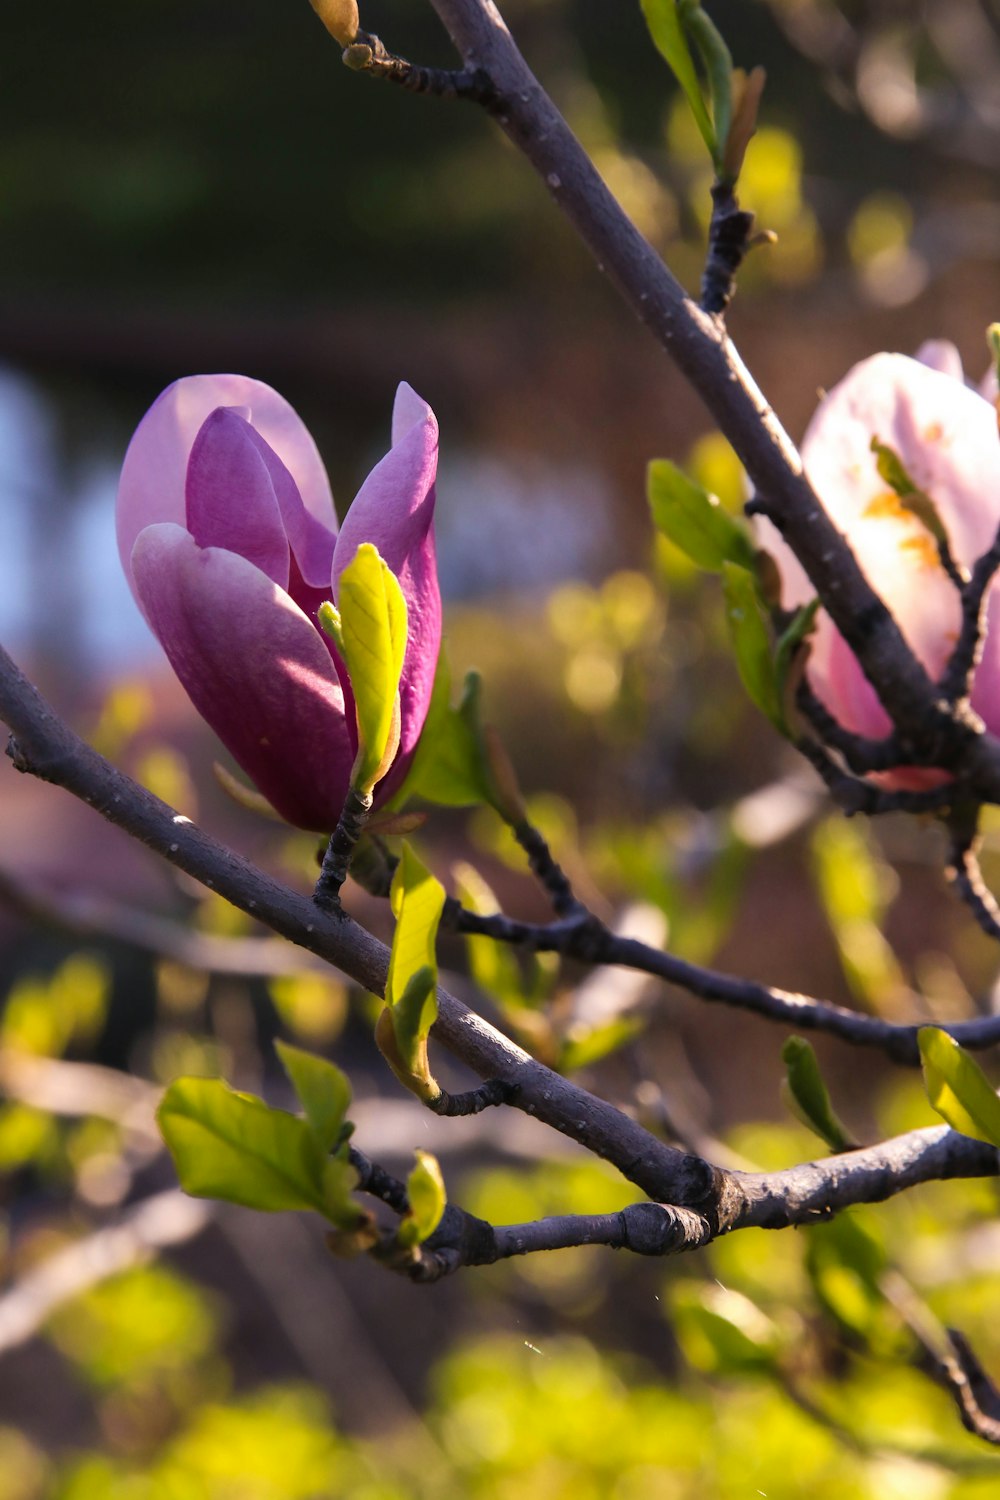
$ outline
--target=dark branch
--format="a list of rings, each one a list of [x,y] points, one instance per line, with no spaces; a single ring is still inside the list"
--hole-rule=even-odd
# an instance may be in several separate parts
[[[373,994],[384,994],[389,958],[388,948],[347,916],[323,913],[310,899],[288,889],[215,840],[100,757],[64,724],[0,647],[0,717],[14,732],[9,752],[17,768],[64,788],[94,808],[99,814],[280,935],[320,956]],[[651,1197],[694,1206],[712,1194],[715,1174],[708,1164],[664,1145],[615,1108],[546,1068],[442,988],[438,992],[438,1018],[432,1035],[483,1079],[501,1078],[518,1089],[514,1105],[609,1161]]]
[[[322,911],[336,911],[340,909],[340,892],[347,877],[352,855],[363,832],[372,808],[372,794],[362,795],[353,785],[349,788],[337,827],[331,837],[324,857],[321,872],[313,894],[313,900]]]
[[[958,639],[941,680],[941,691],[950,702],[957,702],[969,696],[971,689],[971,680],[981,654],[985,622],[987,596],[1000,564],[1000,528],[992,545],[976,562],[970,578],[961,590],[962,623]]]
[[[531,164],[628,303],[672,357],[706,403],[743,462],[763,508],[790,545],[905,741],[923,749],[923,760],[962,775],[981,798],[1000,802],[1000,744],[972,719],[944,699],[910,649],[890,613],[865,578],[844,536],[830,521],[804,475],[799,456],[728,339],[720,320],[696,306],[618,205],[580,145],[523,60],[495,5],[487,0],[431,0],[467,65],[487,71],[500,100],[494,117]]]
[[[733,183],[716,181],[711,190],[713,205],[708,235],[708,248],[701,286],[700,306],[706,313],[724,314],[735,293],[735,281],[738,270],[750,248],[754,221],[753,213],[740,209]]]
[[[917,1038],[919,1026],[895,1023],[807,996],[698,966],[637,940],[612,933],[593,915],[546,924],[525,923],[500,914],[484,916],[464,910],[456,903],[447,903],[443,920],[463,933],[487,936],[534,951],[554,951],[583,962],[617,965],[654,975],[704,1000],[747,1011],[795,1029],[812,1030],[835,1036],[850,1044],[880,1049],[895,1063],[910,1067],[921,1066]],[[966,1048],[977,1050],[1000,1044],[1000,1016],[994,1015],[943,1025]]]
[[[449,70],[416,65],[389,51],[378,36],[359,30],[354,40],[343,52],[343,63],[349,68],[398,85],[410,91],[445,98],[470,100],[488,109],[496,108],[498,102],[489,77],[483,70],[476,68]]]
[[[973,806],[958,808],[949,821],[950,845],[948,875],[960,898],[970,911],[983,932],[992,939],[1000,941],[1000,907],[983,880],[977,856],[978,839],[978,809]]]

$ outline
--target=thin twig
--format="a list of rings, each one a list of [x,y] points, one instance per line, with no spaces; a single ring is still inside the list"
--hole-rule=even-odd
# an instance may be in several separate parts
[[[387,49],[379,37],[359,29],[352,43],[345,48],[342,60],[348,68],[398,85],[412,92],[427,94],[442,98],[469,100],[488,109],[495,107],[497,101],[489,76],[482,69],[472,68],[458,70],[429,67],[414,64]]]
[[[983,879],[978,860],[978,809],[973,806],[957,808],[949,820],[950,846],[947,874],[962,901],[969,909],[982,931],[991,938],[1000,942],[1000,907]]]
[[[347,877],[351,859],[371,812],[373,799],[371,794],[362,794],[352,784],[349,788],[337,826],[330,839],[323,861],[320,875],[313,893],[313,901],[322,911],[335,912],[340,910],[340,892]]]
[[[958,638],[941,679],[941,691],[949,701],[956,702],[968,697],[971,691],[971,682],[982,651],[987,599],[991,585],[1000,565],[1000,527],[993,544],[975,563],[971,576],[961,591],[962,623]]]

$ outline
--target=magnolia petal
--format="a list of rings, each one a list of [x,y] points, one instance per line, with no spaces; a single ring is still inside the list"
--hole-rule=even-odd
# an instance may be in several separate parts
[[[269,470],[252,438],[250,424],[233,408],[216,408],[203,423],[191,449],[186,478],[186,527],[200,548],[219,547],[246,558],[286,591],[289,579],[289,544]]]
[[[372,542],[397,578],[408,557],[425,539],[432,525],[438,444],[437,421],[427,407],[425,416],[409,427],[364,481],[342,525],[334,553],[333,574],[334,586],[362,542]]]
[[[395,446],[400,443],[410,430],[422,422],[429,421],[436,424],[434,414],[428,403],[414,391],[407,382],[399,382],[395,396],[392,416],[391,433],[391,445]]]
[[[933,499],[947,531],[956,560],[969,565],[991,545],[1000,517],[1000,454],[996,413],[992,405],[957,379],[898,354],[879,354],[859,364],[821,403],[803,440],[802,455],[805,471],[835,523],[846,529],[853,544],[857,524],[865,522],[888,488],[879,475],[870,446],[873,435],[894,450],[917,486]],[[883,581],[884,565],[875,581]]]
[[[917,350],[915,358],[919,363],[964,383],[964,371],[961,357],[956,346],[948,340],[932,339],[924,342]]]
[[[337,531],[331,527],[332,516],[325,525],[306,507],[292,474],[261,434],[251,425],[250,437],[268,471],[278,504],[285,533],[300,576],[308,588],[321,588],[323,599],[329,598],[331,569]]]
[[[212,411],[219,407],[246,407],[253,425],[289,470],[307,510],[329,531],[335,531],[335,515],[327,476],[312,437],[292,407],[267,384],[235,374],[189,376],[174,383],[159,396],[141,420],[126,453],[118,491],[117,518],[118,543],[124,569],[131,582],[130,561],[135,539],[146,526],[159,522],[185,524],[185,486],[188,458],[199,430]]]
[[[339,577],[362,542],[372,542],[399,580],[408,606],[408,641],[401,682],[402,731],[399,758],[407,757],[416,745],[429,705],[440,646],[442,617],[433,528],[438,439],[437,422],[429,406],[404,383],[397,392],[393,421],[394,446],[367,477],[344,521],[334,553],[333,580],[335,594]]]
[[[217,548],[200,549],[185,529],[168,523],[148,526],[137,539],[131,558],[133,579],[144,610],[190,700],[266,798],[289,823],[326,832],[336,825],[347,790],[353,753],[345,722],[342,693],[329,655],[317,631],[286,593],[242,556]]]

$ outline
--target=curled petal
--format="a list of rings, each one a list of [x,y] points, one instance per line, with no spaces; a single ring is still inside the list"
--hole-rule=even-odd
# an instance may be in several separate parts
[[[218,408],[210,414],[199,431],[190,454],[186,483],[186,526],[200,548],[218,547],[240,555],[267,575],[274,582],[287,591],[289,576],[289,546],[270,473],[252,437],[250,424],[233,408]]]
[[[336,529],[333,505],[326,473],[312,438],[291,405],[266,384],[240,375],[189,376],[172,384],[155,401],[140,423],[127,450],[119,485],[117,515],[118,541],[124,570],[131,581],[130,562],[135,539],[146,526],[159,522],[185,523],[185,486],[188,458],[199,431],[208,416],[218,407],[247,408],[246,415],[291,474],[306,509],[329,531]]]
[[[329,832],[335,826],[346,795],[353,753],[344,718],[343,697],[332,662],[316,630],[286,593],[243,557],[218,548],[200,549],[189,534],[177,525],[160,524],[148,527],[138,536],[131,559],[135,587],[145,612],[191,700],[257,787],[285,819],[301,827]]]
[[[401,584],[408,611],[408,641],[401,682],[402,733],[399,758],[407,757],[417,743],[430,701],[441,638],[441,607],[433,529],[438,440],[438,426],[432,410],[407,385],[399,387],[393,416],[393,447],[368,476],[344,520],[334,553],[333,580],[335,594],[339,577],[362,542],[373,542]]]

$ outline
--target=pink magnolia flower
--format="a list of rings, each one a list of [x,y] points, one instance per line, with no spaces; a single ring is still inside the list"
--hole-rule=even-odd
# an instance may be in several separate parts
[[[801,451],[805,472],[833,521],[845,534],[866,577],[885,602],[917,657],[935,681],[943,672],[961,626],[960,594],[942,567],[934,539],[880,477],[871,444],[874,437],[896,454],[915,485],[934,502],[956,562],[969,568],[992,544],[1000,521],[1000,446],[995,405],[963,382],[961,362],[953,346],[938,342],[924,345],[917,359],[882,352],[858,364],[821,402],[807,429]],[[815,693],[843,725],[860,735],[881,738],[892,725],[849,647],[824,611],[819,614],[807,672]],[[1000,732],[1000,594],[994,589],[989,599],[983,656],[974,679],[972,704],[992,732]],[[782,603],[789,608],[806,602],[816,593],[797,560],[769,525],[764,545],[775,557],[782,579]],[[896,784],[926,784],[927,772],[892,772]]]
[[[126,453],[118,492],[117,529],[122,562],[135,598],[195,706],[268,801],[293,825],[328,832],[337,824],[358,742],[349,674],[315,619],[320,603],[337,597],[338,579],[362,542],[372,542],[400,581],[408,609],[408,642],[400,687],[401,739],[395,765],[379,789],[384,798],[416,746],[428,710],[440,643],[441,613],[433,530],[438,427],[431,409],[405,384],[400,385],[393,410],[392,447],[365,480],[338,533],[328,479],[312,438],[291,406],[269,386],[242,375],[187,377],[166,388],[143,418]]]

